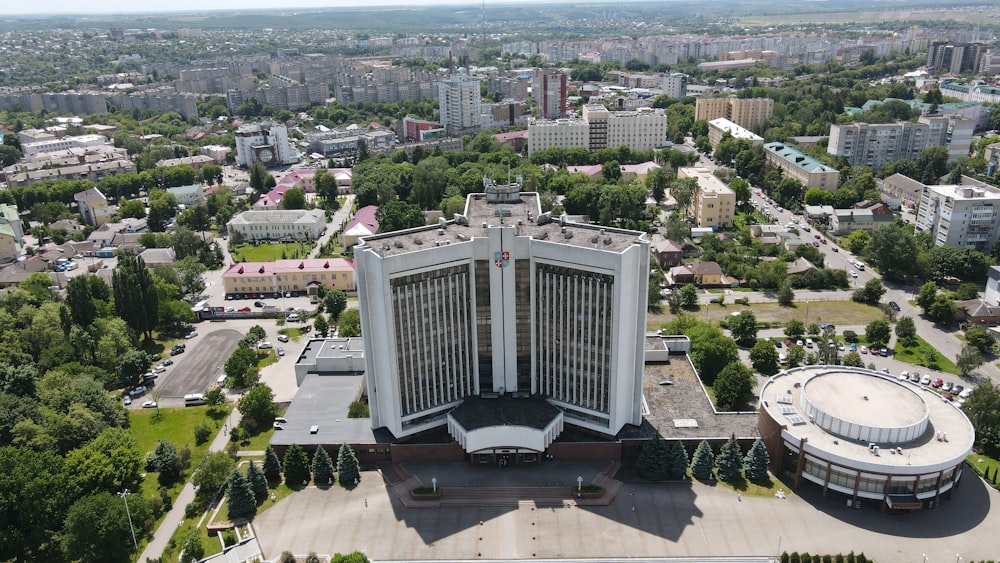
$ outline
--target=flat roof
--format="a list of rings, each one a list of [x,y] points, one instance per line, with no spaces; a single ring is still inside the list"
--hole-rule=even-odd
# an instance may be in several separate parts
[[[276,430],[269,442],[273,445],[288,446],[292,444],[306,445],[329,444],[370,444],[377,443],[370,418],[347,418],[350,403],[361,395],[365,377],[361,375],[311,375],[303,380],[295,397],[284,416],[287,422],[281,424],[283,430]],[[319,426],[318,432],[314,434],[309,431],[312,426]]]

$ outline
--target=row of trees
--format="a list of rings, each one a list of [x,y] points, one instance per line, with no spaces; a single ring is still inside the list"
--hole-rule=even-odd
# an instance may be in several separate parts
[[[762,440],[757,438],[744,457],[734,435],[722,445],[717,456],[713,451],[709,443],[703,440],[699,443],[689,461],[686,449],[680,440],[668,443],[656,435],[643,445],[636,464],[642,478],[651,481],[675,480],[685,478],[689,469],[692,476],[703,481],[709,481],[713,476],[713,469],[717,469],[718,477],[727,482],[733,483],[743,478],[756,483],[768,483],[770,479],[768,471],[770,460],[765,446]]]

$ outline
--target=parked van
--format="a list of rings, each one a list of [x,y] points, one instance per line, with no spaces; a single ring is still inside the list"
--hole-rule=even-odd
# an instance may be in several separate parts
[[[813,348],[814,346],[814,342],[811,338],[807,338],[805,343],[807,348]]]
[[[301,319],[297,313],[291,313],[286,317],[286,321],[291,322],[297,322]]]
[[[195,406],[207,404],[205,398],[203,394],[197,393],[199,394],[188,394],[184,396],[185,406]]]

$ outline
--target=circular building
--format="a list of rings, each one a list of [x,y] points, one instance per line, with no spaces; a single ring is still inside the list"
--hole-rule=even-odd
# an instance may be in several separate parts
[[[770,455],[772,472],[792,480],[796,489],[808,480],[823,488],[824,497],[830,492],[844,494],[854,506],[862,499],[879,501],[883,510],[913,510],[933,507],[957,485],[974,442],[974,430],[969,420],[959,408],[929,388],[866,369],[841,366],[810,366],[785,371],[769,379],[761,390],[758,428]]]

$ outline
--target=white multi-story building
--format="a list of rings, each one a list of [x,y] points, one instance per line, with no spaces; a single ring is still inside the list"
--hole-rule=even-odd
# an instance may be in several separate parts
[[[889,162],[902,159],[916,159],[923,150],[932,147],[946,147],[949,152],[949,163],[968,154],[975,122],[970,119],[955,115],[945,116],[921,116],[917,122],[900,122],[888,124],[857,123],[832,125],[827,149],[828,153],[845,158],[851,166],[866,165],[876,170]]]
[[[649,150],[662,147],[666,144],[667,124],[666,115],[662,109],[640,108],[634,111],[610,111],[601,104],[588,104],[584,106],[582,119],[538,120],[528,124],[528,140],[529,154],[552,147],[571,148],[586,148],[593,151],[605,148],[625,145],[635,150]]]
[[[717,118],[708,122],[708,137],[713,149],[718,146],[725,134],[728,133],[733,139],[750,141],[754,145],[758,145],[763,143],[763,138],[731,121],[725,118]]]
[[[687,96],[687,88],[689,79],[688,75],[681,73],[669,73],[664,74],[660,85],[663,94],[678,99],[682,99]]]
[[[325,213],[317,208],[312,210],[253,210],[242,212],[228,222],[227,227],[230,234],[239,232],[246,241],[253,241],[316,240],[321,236],[325,228],[326,222]]]
[[[256,162],[260,162],[267,167],[291,164],[300,160],[298,152],[293,150],[289,143],[287,128],[283,125],[273,122],[264,122],[257,124],[245,124],[240,126],[235,133],[235,138],[237,153],[236,161],[239,166],[248,167]]]
[[[916,226],[917,231],[929,232],[935,245],[945,245],[963,248],[972,248],[984,252],[989,252],[995,244],[1000,233],[1000,189],[990,186],[938,185],[926,185],[923,189],[917,215]]]
[[[442,124],[448,131],[458,133],[477,130],[480,126],[481,112],[482,114],[481,88],[479,80],[473,77],[461,75],[454,75],[439,83],[438,87],[440,116]]]
[[[22,150],[25,158],[29,160],[33,160],[39,155],[45,153],[53,153],[63,151],[67,151],[74,148],[91,148],[110,144],[106,136],[101,135],[89,134],[88,135],[70,136],[26,144],[22,144]]]
[[[539,114],[542,119],[558,119],[566,116],[567,78],[566,74],[553,70],[546,70],[538,74],[532,88],[532,94],[539,108]]]
[[[369,403],[373,428],[387,428],[397,439],[444,426],[478,464],[503,453],[512,457],[535,456],[544,451],[568,424],[612,437],[626,425],[642,424],[642,370],[650,244],[644,233],[575,223],[542,214],[538,193],[521,193],[519,183],[499,187],[485,180],[486,192],[470,194],[463,214],[437,225],[365,237],[355,249]]]

